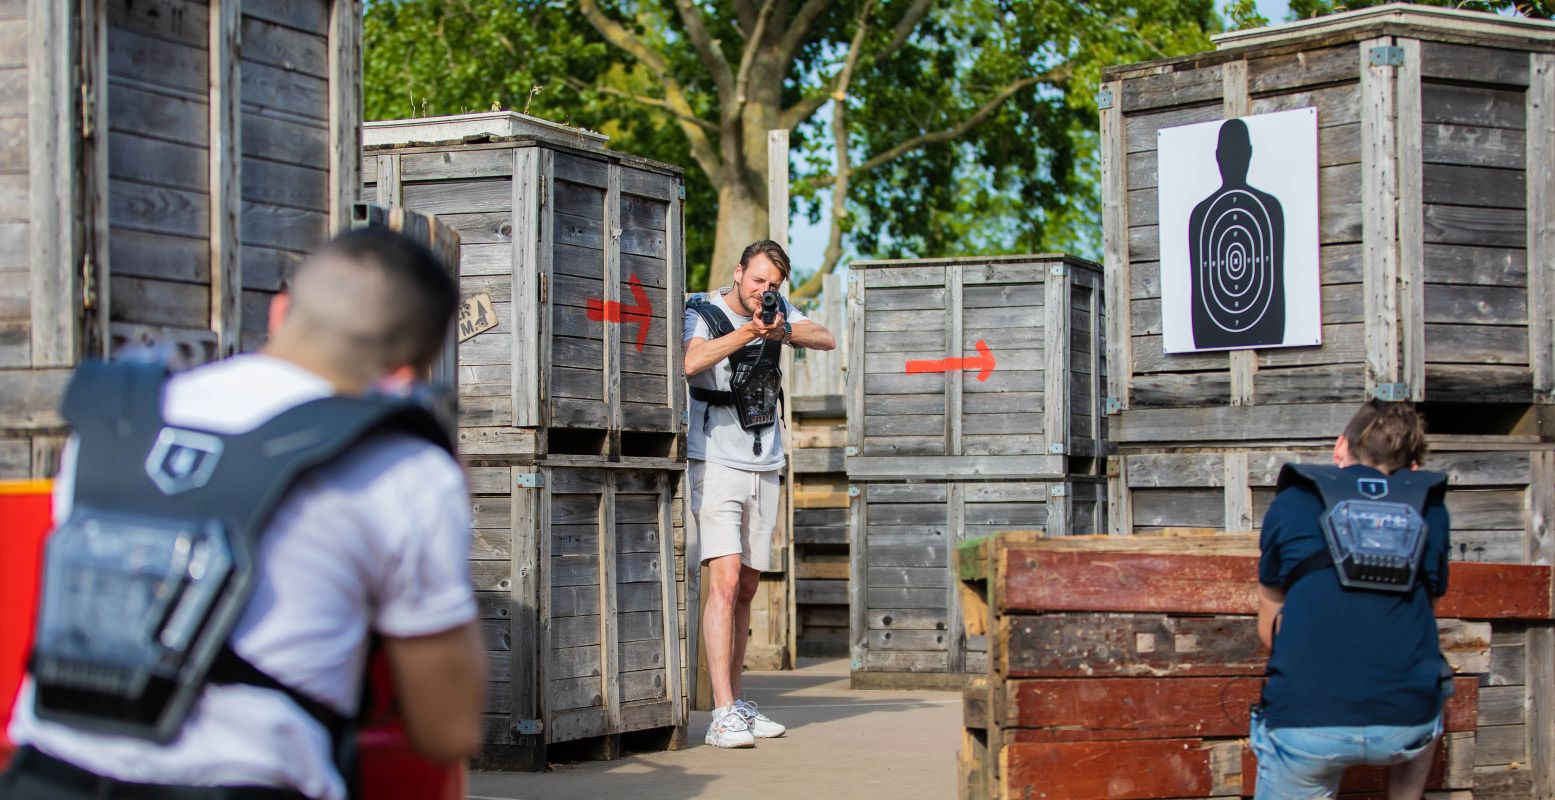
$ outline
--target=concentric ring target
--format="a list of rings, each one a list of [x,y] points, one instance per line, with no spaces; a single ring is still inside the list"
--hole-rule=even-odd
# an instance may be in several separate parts
[[[1277,284],[1275,221],[1268,207],[1255,194],[1239,189],[1229,189],[1214,198],[1206,211],[1203,225],[1196,231],[1198,263],[1193,265],[1198,274],[1200,299],[1210,321],[1223,331],[1234,333],[1248,331],[1263,319],[1275,301],[1279,288]]]

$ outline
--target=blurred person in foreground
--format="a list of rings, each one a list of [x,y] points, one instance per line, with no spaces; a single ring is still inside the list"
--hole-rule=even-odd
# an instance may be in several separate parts
[[[791,272],[788,255],[777,242],[762,239],[746,247],[734,272],[732,286],[690,298],[683,321],[684,365],[691,396],[688,446],[691,511],[698,523],[700,562],[709,568],[708,600],[703,614],[702,631],[715,706],[705,742],[723,748],[752,747],[756,739],[782,737],[786,728],[766,716],[739,694],[753,598],[758,590],[761,571],[770,569],[771,542],[778,515],[779,476],[786,462],[780,429],[781,375],[779,367],[783,345],[830,351],[836,343],[828,329],[810,320],[778,293]]]
[[[1262,642],[1271,649],[1262,701],[1252,714],[1251,743],[1258,760],[1257,800],[1334,798],[1346,767],[1365,764],[1389,767],[1389,800],[1420,799],[1443,727],[1442,710],[1452,676],[1440,650],[1433,604],[1447,590],[1450,519],[1444,501],[1446,475],[1417,469],[1426,454],[1423,422],[1411,405],[1371,400],[1356,413],[1334,446],[1333,466],[1288,464],[1281,473],[1278,493],[1265,516],[1260,541],[1258,630]]]
[[[172,375],[147,365],[91,364],[79,369],[64,402],[74,433],[62,459],[37,643],[9,733],[20,750],[0,784],[2,798],[344,799],[353,791],[352,738],[370,647],[385,649],[408,739],[421,756],[446,764],[478,753],[485,666],[466,560],[470,534],[468,489],[443,429],[425,408],[405,399],[440,350],[456,307],[458,291],[434,255],[419,243],[383,227],[345,232],[306,260],[270,308],[270,340],[263,350]],[[126,552],[141,571],[127,574],[113,557],[90,562],[83,551]],[[175,679],[157,678],[158,660],[185,658]],[[192,520],[182,539],[159,539],[155,529]],[[148,614],[138,605],[172,597],[170,610]],[[145,524],[114,528],[126,509]],[[231,538],[199,535],[224,522]],[[176,562],[163,579],[156,552]],[[120,664],[143,650],[152,654],[141,664]],[[112,642],[118,651],[107,656],[91,642]]]

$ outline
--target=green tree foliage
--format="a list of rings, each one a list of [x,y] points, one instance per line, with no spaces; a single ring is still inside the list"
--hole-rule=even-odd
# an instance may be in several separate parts
[[[1514,13],[1521,16],[1548,19],[1555,10],[1555,4],[1547,0],[1404,0],[1418,4],[1492,13]],[[1382,5],[1396,0],[1290,0],[1292,18],[1301,19]]]
[[[790,128],[796,207],[820,219],[822,200],[840,189],[845,200],[832,220],[839,257],[844,238],[853,252],[898,257],[1061,248],[1095,255],[1100,237],[1095,91],[1105,67],[1208,49],[1208,34],[1221,26],[1209,0],[576,0],[370,0],[365,18],[366,100],[369,120],[477,111],[499,106],[606,132],[612,147],[687,167],[689,286],[701,286],[711,260],[727,273],[730,249],[766,227],[765,130]]]

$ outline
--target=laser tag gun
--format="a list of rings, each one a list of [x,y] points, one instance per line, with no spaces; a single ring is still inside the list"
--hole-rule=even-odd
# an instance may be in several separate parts
[[[758,456],[762,454],[761,431],[776,423],[781,395],[781,343],[764,339],[738,349],[727,358],[732,372],[729,390],[690,387],[691,397],[707,404],[708,409],[714,406],[733,406],[742,429],[753,433],[752,454]],[[687,307],[700,315],[715,338],[732,334],[736,330],[726,315],[710,303],[705,295],[698,293],[688,300]],[[764,324],[771,324],[786,305],[780,294],[774,290],[767,290],[762,294],[760,314]],[[708,412],[704,411],[704,429],[708,423]]]
[[[770,325],[774,322],[776,315],[783,306],[783,301],[780,294],[775,290],[770,289],[763,292],[761,299],[762,308],[760,313],[764,324]]]
[[[404,432],[453,449],[439,421],[422,406],[396,399],[328,397],[302,404],[244,434],[226,435],[168,425],[160,414],[167,371],[155,365],[91,362],[81,365],[67,390],[62,409],[79,439],[72,511],[47,541],[36,637],[29,670],[36,687],[35,714],[41,718],[89,731],[113,733],[164,743],[174,739],[206,683],[252,684],[285,693],[331,732],[340,764],[350,762],[355,724],[321,703],[268,676],[235,653],[227,641],[252,592],[259,541],[276,506],[302,472],[333,460],[373,433]]]
[[[1343,588],[1398,593],[1411,592],[1418,583],[1423,550],[1429,528],[1422,517],[1426,501],[1444,492],[1447,477],[1440,473],[1407,469],[1382,478],[1359,477],[1330,465],[1286,464],[1281,473],[1277,488],[1300,484],[1317,487],[1326,507],[1320,521],[1327,547],[1298,564],[1284,583],[1286,591],[1301,578],[1332,566]]]

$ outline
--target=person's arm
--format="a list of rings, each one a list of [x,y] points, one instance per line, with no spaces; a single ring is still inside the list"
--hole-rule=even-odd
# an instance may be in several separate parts
[[[1285,590],[1260,583],[1257,592],[1259,601],[1257,619],[1258,637],[1266,649],[1272,649],[1274,636],[1277,631],[1285,598]]]
[[[757,338],[779,341],[783,338],[783,316],[778,314],[771,325],[762,322],[759,316],[736,329],[733,333],[711,339],[695,336],[688,339],[684,361],[684,373],[688,378],[711,368]]]
[[[482,717],[486,684],[484,649],[478,622],[472,621],[445,632],[419,637],[385,637],[384,644],[393,672],[395,693],[410,743],[417,753],[434,762],[448,763],[478,755],[482,748]]]
[[[836,346],[836,341],[832,333],[822,325],[808,319],[792,323],[792,332],[788,342],[794,345],[808,349],[824,351],[833,350]]]

